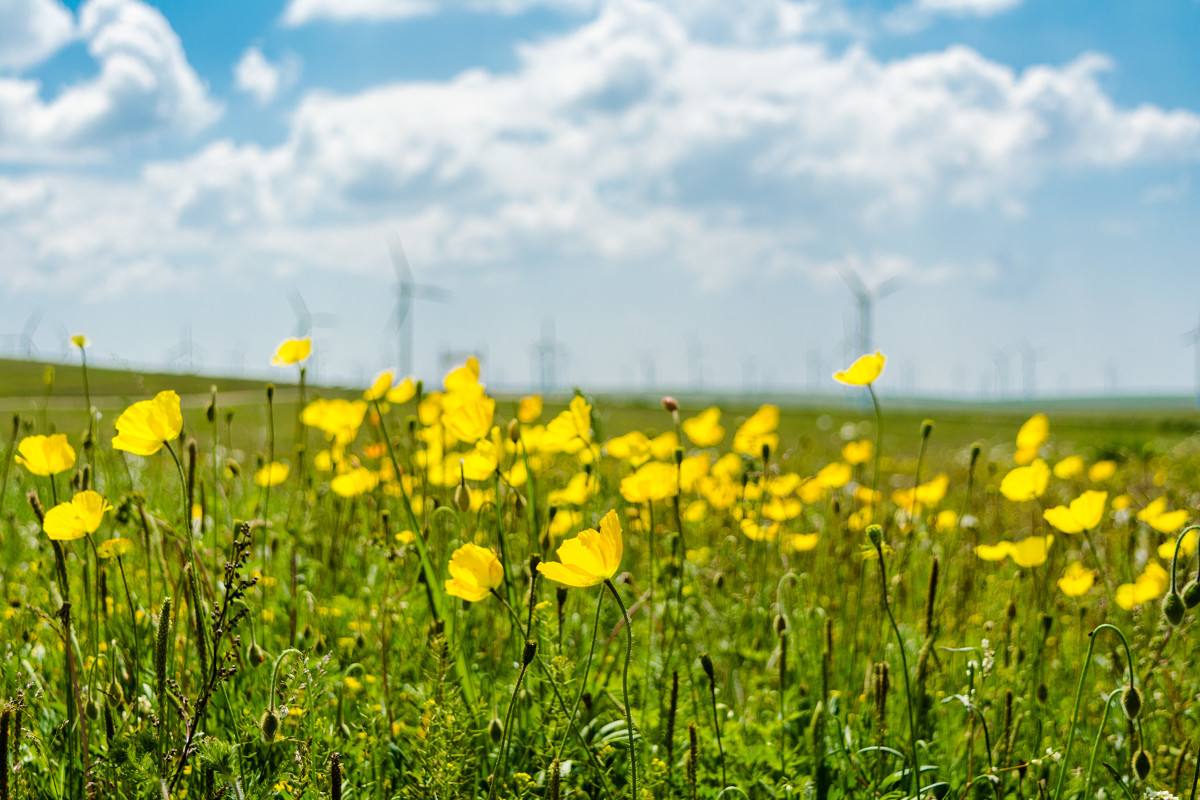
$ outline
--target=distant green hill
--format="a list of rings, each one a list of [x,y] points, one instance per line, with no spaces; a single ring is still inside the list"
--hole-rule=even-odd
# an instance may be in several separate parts
[[[215,385],[222,392],[261,390],[267,381],[263,380],[155,372],[146,372],[89,366],[88,373],[91,393],[95,397],[135,397],[152,394],[165,389],[173,389],[182,394],[206,394]],[[54,396],[83,396],[82,370],[79,366],[0,358],[0,397],[12,398]],[[292,386],[288,380],[275,382],[281,387]],[[281,377],[290,378],[295,374],[281,370]]]

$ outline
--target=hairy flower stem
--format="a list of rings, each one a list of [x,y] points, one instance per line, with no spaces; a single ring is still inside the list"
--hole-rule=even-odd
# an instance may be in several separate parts
[[[881,600],[897,641],[901,661],[906,703],[910,732],[910,756],[912,761],[911,790],[918,800],[921,796],[920,787],[920,769],[917,751],[917,735],[912,702],[912,695],[904,641],[897,623],[888,598],[888,585],[881,533],[871,538],[878,557],[881,591]]]
[[[611,592],[621,611],[625,624],[627,643],[627,648],[622,675],[622,690],[628,737],[631,783],[632,791],[631,796],[634,800],[638,799],[637,782],[637,756],[631,707],[629,702],[628,681],[628,672],[633,650],[632,628],[630,619],[625,605],[611,580],[606,580],[605,585]]]
[[[1115,689],[1106,697],[1104,709],[1097,731],[1092,748],[1087,771],[1084,791],[1081,796],[1085,798],[1090,797],[1094,770],[1098,753],[1103,736],[1104,729],[1110,712],[1113,700],[1122,694],[1123,689]]]
[[[585,689],[587,677],[594,654],[598,633],[600,615],[603,599],[603,592],[600,592],[597,599],[597,604],[592,629],[592,634],[584,669],[575,698],[568,716],[568,727],[573,726],[579,707]],[[555,757],[561,760],[562,753],[566,742],[566,736],[564,736],[557,749]]]
[[[1135,676],[1134,663],[1126,638],[1120,629],[1110,623],[1102,623],[1089,632],[1089,642],[1083,665],[1077,685],[1070,728],[1066,746],[1063,753],[1062,761],[1052,800],[1057,800],[1061,797],[1066,775],[1070,767],[1070,754],[1076,732],[1084,687],[1092,658],[1097,634],[1104,630],[1111,630],[1120,638],[1125,650],[1129,672],[1130,687],[1135,688]]]

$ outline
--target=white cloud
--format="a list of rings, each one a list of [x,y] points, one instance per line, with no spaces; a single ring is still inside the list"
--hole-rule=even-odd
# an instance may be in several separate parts
[[[8,263],[23,263],[26,277],[154,263],[169,271],[316,268],[385,272],[384,235],[399,229],[415,262],[482,269],[536,263],[680,271],[712,286],[757,273],[815,272],[857,250],[869,267],[915,280],[947,277],[953,255],[924,268],[904,247],[914,229],[936,226],[940,213],[1016,213],[1038,185],[1060,176],[1148,164],[1195,162],[1200,154],[1200,114],[1151,106],[1119,107],[1098,82],[1109,62],[1091,54],[1061,66],[1037,66],[1019,72],[962,46],[884,62],[859,46],[837,53],[813,41],[711,42],[667,7],[633,0],[614,0],[596,18],[565,34],[521,47],[516,68],[503,73],[472,70],[446,81],[396,82],[353,94],[308,93],[295,108],[286,140],[272,147],[219,140],[188,159],[149,166],[138,179],[116,187],[61,178],[41,190],[40,207],[7,226]],[[134,210],[112,219],[113,196]]]
[[[914,6],[919,10],[934,13],[940,13],[954,15],[987,17],[1011,10],[1022,4],[1022,0],[916,0]]]
[[[0,27],[0,69],[21,69],[37,64],[54,53],[73,37],[74,22],[70,11],[58,0],[0,0],[0,19],[3,23]]]
[[[298,76],[299,68],[298,60],[293,57],[286,58],[279,63],[270,62],[258,47],[250,47],[243,54],[234,68],[235,85],[238,90],[250,95],[260,104],[264,105],[272,101],[280,91],[293,83]]]
[[[95,77],[67,87],[51,100],[43,100],[39,81],[16,78],[0,78],[0,161],[63,160],[94,157],[113,145],[168,133],[194,134],[214,121],[221,111],[187,60],[180,40],[162,13],[137,0],[88,0],[79,13],[79,33],[100,70]]]
[[[446,3],[435,0],[290,0],[283,17],[284,25],[298,26],[317,21],[337,22],[399,20],[428,16],[451,9],[455,9],[485,13],[515,14],[539,6],[546,6],[574,12],[592,10],[599,0],[452,0]]]

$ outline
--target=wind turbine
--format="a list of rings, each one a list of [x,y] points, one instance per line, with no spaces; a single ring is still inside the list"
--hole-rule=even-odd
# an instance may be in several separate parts
[[[875,304],[896,291],[899,287],[899,279],[895,277],[884,280],[870,288],[853,268],[846,266],[840,268],[839,272],[855,298],[858,318],[858,330],[857,341],[859,354],[869,353],[873,351],[873,322]]]
[[[533,344],[533,352],[537,383],[542,394],[548,394],[558,387],[557,373],[559,364],[565,356],[564,349],[557,340],[555,332],[555,326],[553,318],[546,318],[543,323],[541,337]]]
[[[444,303],[449,301],[450,294],[447,290],[435,286],[416,283],[409,263],[404,250],[398,238],[394,238],[389,241],[391,259],[396,275],[396,303],[391,314],[390,323],[394,326],[397,344],[397,365],[402,375],[411,375],[413,370],[413,308],[415,300],[427,300]]]
[[[18,356],[28,360],[33,359],[37,354],[37,349],[33,341],[34,337],[43,317],[43,313],[39,308],[30,313],[19,333],[5,337],[15,344],[15,352]]]
[[[1019,352],[1022,368],[1022,388],[1025,399],[1032,399],[1036,391],[1036,375],[1037,365],[1043,355],[1042,348],[1035,347],[1027,341],[1022,341]]]
[[[1185,341],[1193,348],[1195,361],[1194,368],[1195,391],[1197,404],[1200,405],[1200,324],[1197,327],[1184,334]]]
[[[332,327],[336,321],[336,317],[332,314],[320,312],[311,312],[302,294],[297,290],[293,290],[289,296],[289,302],[292,307],[296,322],[294,336],[299,337],[311,336],[314,329]]]

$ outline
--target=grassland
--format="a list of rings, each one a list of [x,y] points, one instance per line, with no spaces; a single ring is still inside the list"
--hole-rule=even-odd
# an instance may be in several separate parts
[[[495,398],[496,437],[459,437],[449,390],[434,415],[428,397],[365,406],[355,425],[315,414],[298,427],[299,390],[282,382],[271,407],[262,383],[91,371],[88,385],[100,411],[89,425],[79,372],[59,367],[48,393],[38,367],[4,364],[6,407],[19,412],[0,499],[5,614],[0,621],[0,797],[477,798],[633,797],[709,797],[1140,797],[1154,791],[1189,797],[1197,768],[1196,611],[1174,624],[1160,610],[1169,589],[1150,580],[1172,563],[1160,550],[1180,527],[1144,511],[1156,502],[1194,520],[1200,452],[1195,411],[1173,406],[1054,408],[1033,457],[1052,467],[1078,455],[1082,472],[1051,476],[1035,497],[1010,498],[1017,432],[1036,408],[891,403],[882,381],[882,436],[865,391],[819,405],[784,405],[776,422],[747,440],[744,432],[763,420],[757,399],[721,402],[721,440],[700,447],[656,401],[591,395],[571,406],[586,429],[558,439],[568,397],[517,423],[518,398]],[[615,509],[625,547],[609,584],[567,589],[540,575],[535,563],[568,558],[556,548]],[[113,423],[124,406],[169,387],[184,395],[182,431],[147,458],[112,448]],[[88,487],[113,504],[94,533],[52,541],[40,515]],[[473,603],[447,592],[448,564],[466,543],[481,546],[499,562],[503,576]],[[65,432],[77,458],[55,477],[34,475],[11,457],[25,436]],[[1105,493],[1100,522],[1076,534],[1054,529],[1042,513],[1089,491]],[[1054,535],[1040,553],[979,551]],[[1076,565],[1092,577],[1085,590],[1068,592],[1059,581]],[[1179,590],[1197,574],[1194,546],[1179,558]],[[879,460],[849,458],[847,443],[878,443]],[[98,547],[118,537],[132,545],[120,558],[104,558]],[[255,481],[270,461],[288,464],[283,479]],[[465,478],[465,465],[494,456],[496,467]],[[357,399],[360,391],[308,389],[306,395]],[[682,396],[683,421],[710,403]]]

